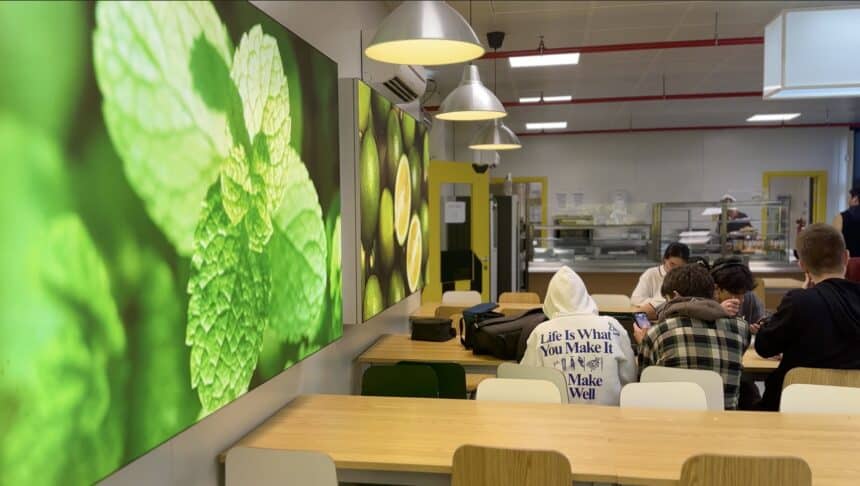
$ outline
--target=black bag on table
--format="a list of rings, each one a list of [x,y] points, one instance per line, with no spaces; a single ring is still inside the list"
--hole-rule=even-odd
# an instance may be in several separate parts
[[[477,322],[502,316],[503,314],[493,311],[498,305],[494,303],[482,303],[464,310],[461,318],[459,322],[460,336],[461,344],[467,349],[472,349],[474,338],[474,326]]]
[[[411,332],[411,339],[415,340],[441,342],[447,341],[456,336],[456,331],[452,326],[452,320],[448,318],[410,318]]]
[[[535,308],[519,314],[497,317],[476,322],[473,326],[473,345],[472,350],[474,354],[487,354],[503,360],[513,360],[520,361],[524,355],[527,341],[535,327],[548,319],[541,308]]]

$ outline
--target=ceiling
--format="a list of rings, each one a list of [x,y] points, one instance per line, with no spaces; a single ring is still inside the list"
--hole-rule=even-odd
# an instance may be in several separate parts
[[[473,1],[471,5],[473,27],[485,45],[487,31],[501,30],[507,34],[502,50],[536,49],[542,34],[547,48],[685,40],[762,36],[765,25],[784,9],[791,8],[847,4],[833,1],[543,1]],[[570,94],[575,98],[635,96],[668,94],[761,91],[762,85],[763,45],[741,45],[582,54],[579,65],[573,66],[510,69],[506,59],[495,60],[498,97],[504,101],[515,101],[522,96]],[[805,101],[768,101],[750,97],[736,98],[563,105],[530,107],[510,107],[506,125],[522,133],[525,121],[568,121],[568,130],[583,130],[744,124],[746,118],[755,113],[801,112],[802,116],[792,123],[860,122],[860,100],[844,99]],[[462,65],[434,67],[428,75],[436,80],[438,92],[426,104],[437,105],[457,84],[462,72]],[[478,64],[485,84],[493,88],[494,60],[479,60]],[[451,1],[451,5],[469,19],[470,1]],[[385,1],[390,10],[401,2]]]

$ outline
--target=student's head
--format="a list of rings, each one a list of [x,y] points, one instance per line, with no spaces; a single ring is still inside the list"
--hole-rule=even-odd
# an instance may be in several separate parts
[[[677,296],[684,297],[694,297],[710,299],[714,299],[714,281],[709,272],[702,266],[698,264],[686,264],[670,271],[665,277],[661,288],[661,292],[667,299],[671,299]]]
[[[849,206],[856,206],[860,205],[860,185],[850,190],[849,197]]]
[[[837,274],[844,275],[848,258],[848,254],[843,236],[840,231],[829,225],[820,223],[808,225],[798,236],[796,243],[800,267],[813,277]]]
[[[675,268],[686,264],[690,257],[690,251],[687,245],[677,242],[673,242],[668,245],[663,255],[663,261],[664,267],[667,272]]]
[[[564,266],[555,273],[548,286],[544,303],[544,313],[551,319],[564,316],[588,314],[595,315],[599,312],[596,305],[590,296],[584,283],[577,273],[568,267]]]
[[[756,284],[751,271],[741,258],[737,257],[729,257],[725,258],[720,258],[715,261],[710,273],[715,283],[716,297],[720,302],[730,299],[737,299],[743,302],[744,295],[755,288]]]

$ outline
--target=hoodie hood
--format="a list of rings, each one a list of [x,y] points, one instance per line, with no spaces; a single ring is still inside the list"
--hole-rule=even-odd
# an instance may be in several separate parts
[[[812,290],[819,294],[831,311],[834,324],[848,336],[856,337],[860,335],[860,284],[843,279],[828,279],[814,286]]]
[[[597,305],[589,295],[582,279],[571,268],[564,266],[553,276],[548,286],[543,308],[546,315],[551,319],[574,315],[598,315]]]
[[[716,300],[709,299],[685,297],[678,297],[666,303],[658,316],[660,321],[676,317],[687,317],[699,320],[711,322],[723,318],[727,318],[731,317]]]

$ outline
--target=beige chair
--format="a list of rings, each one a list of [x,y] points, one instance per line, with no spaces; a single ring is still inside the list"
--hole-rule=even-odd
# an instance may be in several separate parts
[[[755,296],[758,298],[762,305],[766,307],[766,288],[765,284],[764,279],[759,277],[755,279],[755,287],[753,291]]]
[[[780,405],[780,411],[790,413],[821,413],[844,414],[860,414],[860,388],[822,385],[798,384],[793,384],[782,390]]]
[[[504,449],[467,445],[463,445],[454,452],[451,486],[570,486],[572,482],[571,465],[567,458],[557,451]]]
[[[649,366],[642,371],[640,381],[644,383],[659,382],[686,382],[695,383],[702,387],[705,393],[709,410],[725,410],[724,390],[722,377],[716,372],[709,370],[704,370],[680,368],[675,368],[659,366]]]
[[[535,304],[542,304],[538,294],[533,292],[504,292],[499,296],[498,303]]]
[[[225,486],[244,486],[248,485],[263,486],[337,486],[338,482],[335,464],[329,456],[323,453],[304,451],[289,451],[243,447],[234,447],[227,453],[225,469]]]
[[[447,291],[442,294],[442,304],[452,306],[473,306],[481,303],[481,294],[476,291],[471,290],[467,291]]]
[[[546,380],[554,384],[559,391],[563,403],[568,403],[568,395],[567,386],[564,374],[555,368],[524,365],[514,363],[506,362],[499,365],[497,369],[497,378]]]
[[[687,382],[657,382],[655,383],[629,383],[622,388],[620,396],[620,407],[625,408],[635,407],[640,408],[671,409],[698,410],[707,410],[708,408],[705,392],[698,384]]]
[[[435,311],[435,317],[440,318],[454,318],[452,317],[458,314],[461,314],[465,307],[463,306],[454,306],[442,305],[437,307]],[[459,321],[459,319],[456,320]]]
[[[849,387],[860,387],[860,370],[849,370],[799,367],[792,369],[786,374],[783,385],[783,389],[793,384],[810,384]]]
[[[776,457],[730,456],[704,454],[689,457],[682,466],[680,486],[687,486],[812,486],[812,476],[810,468],[803,459],[792,457]]]
[[[612,309],[630,309],[632,306],[631,301],[629,296],[621,294],[592,294],[591,297],[595,302],[600,312],[606,312]]]
[[[523,379],[492,378],[481,381],[478,385],[475,400],[493,401],[544,403],[562,403],[561,395],[558,388],[551,382],[545,380]]]

